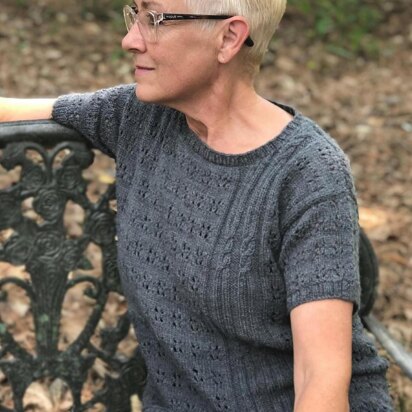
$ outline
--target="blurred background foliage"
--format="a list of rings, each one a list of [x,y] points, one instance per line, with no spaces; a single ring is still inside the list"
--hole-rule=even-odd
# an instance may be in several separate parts
[[[323,41],[330,51],[343,57],[352,57],[357,54],[376,55],[378,52],[378,46],[373,34],[383,20],[384,12],[377,1],[353,0],[289,0],[288,3],[291,9],[300,14],[306,20],[306,28],[305,33],[314,40]]]

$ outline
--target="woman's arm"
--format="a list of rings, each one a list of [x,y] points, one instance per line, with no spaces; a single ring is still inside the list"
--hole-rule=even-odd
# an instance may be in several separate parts
[[[129,129],[132,137],[134,130],[141,118],[146,118],[154,108],[143,104],[136,99],[135,84],[121,85],[92,92],[82,93],[73,93],[61,96],[56,99],[20,99],[0,98],[0,121],[35,120],[41,120],[52,119],[62,125],[75,130],[89,141],[91,145],[111,157],[116,157],[120,126],[125,119],[125,112],[129,113],[126,120],[130,121]]]
[[[52,115],[52,111],[55,99],[26,99],[4,98],[0,97],[0,122],[24,120],[39,120],[50,119]]]
[[[294,308],[291,312],[291,321],[293,338],[294,360],[295,412],[349,412],[349,388],[351,377],[352,355],[352,321],[353,303],[338,299],[327,299],[302,304]]]

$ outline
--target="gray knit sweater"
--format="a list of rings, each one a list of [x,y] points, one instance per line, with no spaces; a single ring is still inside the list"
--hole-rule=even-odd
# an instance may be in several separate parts
[[[320,299],[339,298],[359,304],[358,233],[358,214],[355,189],[348,159],[334,140],[312,121],[291,107],[276,103],[295,117],[279,136],[253,151],[238,155],[229,155],[216,152],[203,143],[188,127],[183,114],[169,108],[138,102],[134,92],[135,85],[125,85],[88,94],[75,94],[59,97],[52,114],[55,120],[80,132],[96,147],[116,160],[118,252],[118,264],[130,314],[149,373],[143,399],[144,412],[181,411],[285,412],[294,410],[293,349],[289,311],[298,305]],[[378,356],[375,348],[363,330],[356,310],[353,317],[353,375],[350,391],[351,411],[392,411],[385,378],[387,362]]]

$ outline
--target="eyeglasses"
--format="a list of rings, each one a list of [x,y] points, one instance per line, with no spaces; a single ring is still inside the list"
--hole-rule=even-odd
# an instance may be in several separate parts
[[[123,9],[124,18],[127,30],[130,31],[134,24],[137,22],[142,35],[146,41],[153,42],[157,42],[158,38],[158,27],[161,25],[167,25],[167,22],[173,22],[187,20],[222,20],[234,17],[227,15],[209,15],[187,14],[158,13],[154,11],[146,10],[138,11],[136,6],[132,5],[126,5]],[[245,45],[249,47],[254,47],[254,42],[250,36],[245,40]]]

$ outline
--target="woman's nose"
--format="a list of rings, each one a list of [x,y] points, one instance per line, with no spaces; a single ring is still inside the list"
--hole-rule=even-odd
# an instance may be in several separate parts
[[[128,32],[122,40],[122,47],[125,51],[134,52],[138,51],[143,53],[146,49],[145,41],[142,35],[139,27],[137,23],[135,23]]]

